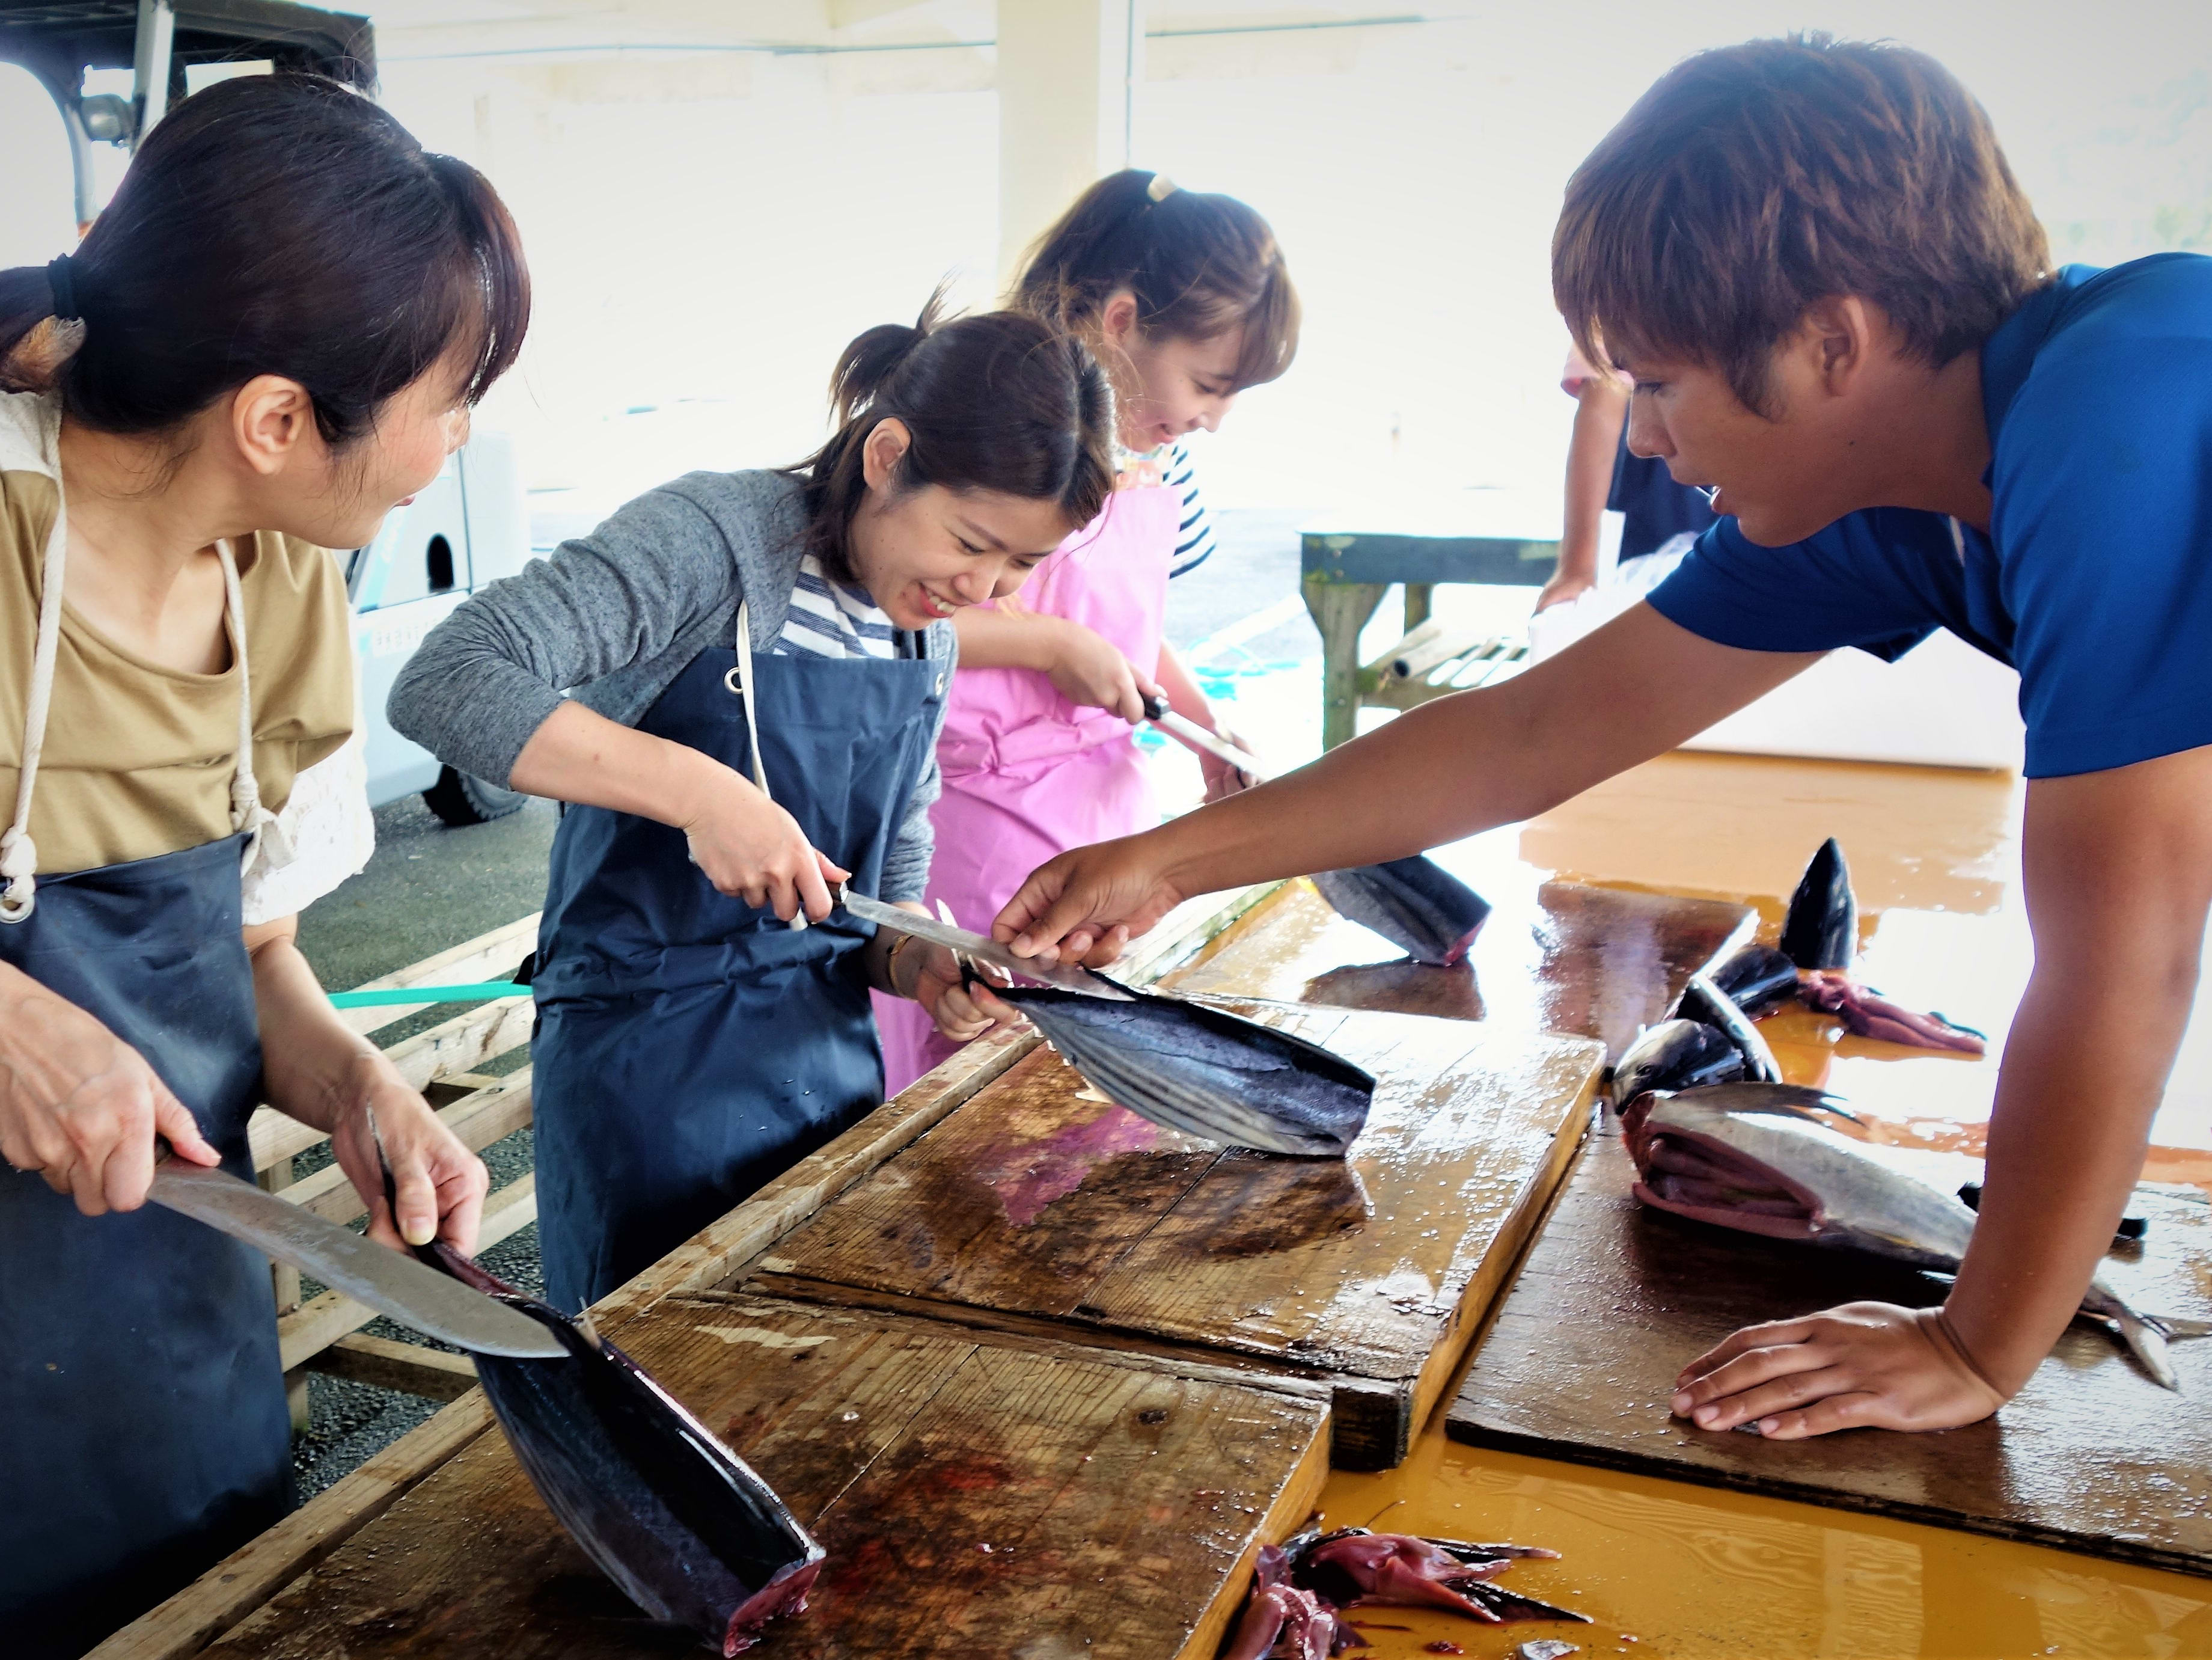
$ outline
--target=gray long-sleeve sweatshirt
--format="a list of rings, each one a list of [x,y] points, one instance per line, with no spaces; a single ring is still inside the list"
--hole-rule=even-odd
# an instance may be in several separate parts
[[[526,741],[567,695],[623,725],[634,726],[702,648],[734,647],[736,612],[745,600],[752,649],[766,654],[781,635],[803,556],[804,519],[796,482],[775,472],[691,473],[632,500],[594,531],[473,595],[428,635],[395,682],[386,708],[393,727],[456,768],[503,785]],[[928,811],[940,790],[933,754],[885,860],[880,897],[895,902],[921,897],[934,843]],[[957,648],[951,625],[939,621],[924,633],[926,656],[950,676]]]

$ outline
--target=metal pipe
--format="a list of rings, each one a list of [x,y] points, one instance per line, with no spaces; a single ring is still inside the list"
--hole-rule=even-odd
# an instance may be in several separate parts
[[[138,115],[131,146],[133,152],[165,114],[170,82],[175,18],[170,0],[139,0],[134,54],[134,94]]]

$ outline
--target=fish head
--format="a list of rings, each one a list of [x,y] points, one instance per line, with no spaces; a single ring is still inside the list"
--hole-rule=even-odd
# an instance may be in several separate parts
[[[1741,1078],[1746,1070],[1742,1055],[1724,1032],[1698,1020],[1679,1018],[1662,1022],[1645,1030],[1623,1053],[1613,1071],[1608,1095],[1618,1112],[1638,1097],[1654,1091],[1669,1091]]]

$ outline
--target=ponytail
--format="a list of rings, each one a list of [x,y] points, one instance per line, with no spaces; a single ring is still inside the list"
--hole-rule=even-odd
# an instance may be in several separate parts
[[[846,346],[831,375],[830,397],[836,432],[812,457],[786,471],[800,482],[809,546],[831,575],[850,581],[849,529],[866,492],[863,450],[867,437],[884,419],[899,419],[911,435],[892,478],[897,491],[935,485],[957,492],[979,490],[1055,502],[1072,531],[1102,512],[1114,483],[1115,413],[1111,385],[1082,344],[1026,313],[1004,311],[946,320],[941,287],[912,326],[882,325],[866,331]]]
[[[168,432],[259,374],[284,375],[307,388],[325,441],[340,447],[366,433],[382,403],[442,362],[459,358],[457,397],[473,404],[514,362],[529,318],[530,288],[518,235],[505,208],[483,177],[458,159],[427,153],[387,111],[334,80],[290,73],[236,77],[186,98],[145,140],[112,201],[65,264],[0,271],[0,386],[58,392],[69,417],[94,430],[132,435]],[[82,329],[58,318],[58,302],[82,318]]]
[[[1244,331],[1233,381],[1237,391],[1273,380],[1288,369],[1297,348],[1301,309],[1281,252],[1265,218],[1236,198],[1178,189],[1160,173],[1127,168],[1093,183],[1028,252],[1008,302],[1061,328],[1095,336],[1100,315],[1114,294],[1125,289],[1136,298],[1138,323],[1148,337],[1208,341],[1240,327]]]

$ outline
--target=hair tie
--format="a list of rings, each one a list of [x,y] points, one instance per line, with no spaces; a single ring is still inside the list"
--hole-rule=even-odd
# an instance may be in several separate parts
[[[46,271],[52,298],[53,315],[58,321],[70,322],[81,320],[74,291],[71,257],[64,253],[48,262]]]
[[[1156,173],[1146,188],[1146,195],[1149,202],[1155,204],[1162,202],[1179,188],[1172,179],[1164,173]]]

